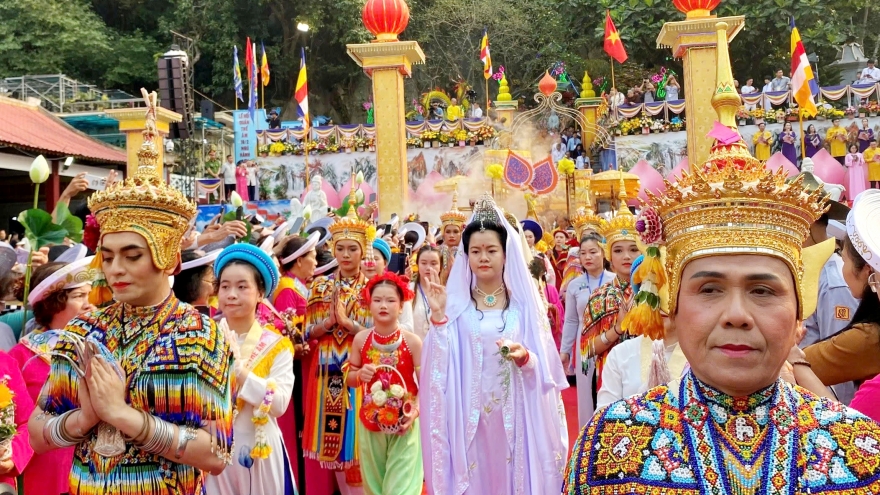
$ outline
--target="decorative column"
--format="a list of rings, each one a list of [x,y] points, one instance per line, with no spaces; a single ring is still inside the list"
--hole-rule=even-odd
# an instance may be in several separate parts
[[[589,125],[581,128],[582,134],[581,138],[584,149],[589,150],[592,144],[596,134],[596,128],[598,117],[598,110],[604,100],[600,97],[596,97],[592,82],[586,70],[582,82],[582,90],[580,94],[580,98],[576,99],[575,106],[579,112],[583,115],[584,119]]]
[[[512,126],[514,116],[518,108],[518,101],[512,99],[508,82],[506,78],[506,74],[503,74],[499,84],[499,89],[495,105],[495,109],[499,123],[503,124],[508,129]]]
[[[143,143],[143,134],[146,124],[145,110],[142,106],[133,108],[115,109],[104,110],[107,115],[119,121],[119,129],[126,134],[127,165],[126,172],[126,178],[134,175],[138,168],[138,158],[137,154]],[[156,117],[156,126],[159,133],[155,140],[156,146],[159,153],[157,164],[157,173],[164,178],[163,166],[164,162],[164,137],[168,135],[171,123],[176,123],[182,121],[182,115],[159,106]]]
[[[658,48],[662,47],[671,48],[674,56],[683,60],[683,72],[684,94],[686,107],[688,158],[689,164],[701,164],[707,160],[712,143],[711,139],[706,137],[712,128],[717,116],[710,102],[716,87],[711,84],[705,84],[705,81],[714,81],[717,64],[717,38],[715,27],[719,21],[728,24],[727,33],[729,42],[744,28],[745,16],[718,18],[710,12],[720,4],[721,0],[673,0],[674,6],[686,14],[686,20],[677,22],[669,22],[664,25],[657,39]]]
[[[376,138],[379,211],[382,219],[389,219],[392,214],[405,215],[408,192],[408,165],[406,151],[405,109],[403,76],[411,76],[413,64],[425,63],[424,54],[416,41],[399,41],[398,36],[407,26],[409,19],[409,9],[404,0],[368,0],[362,12],[364,26],[377,38],[370,43],[347,45],[347,52],[372,80]]]

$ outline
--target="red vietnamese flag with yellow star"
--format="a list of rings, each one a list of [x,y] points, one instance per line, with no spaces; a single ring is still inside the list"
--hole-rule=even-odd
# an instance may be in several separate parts
[[[628,57],[618,32],[610,16],[610,11],[606,11],[606,18],[604,44],[604,50],[608,55],[619,63],[624,63]]]

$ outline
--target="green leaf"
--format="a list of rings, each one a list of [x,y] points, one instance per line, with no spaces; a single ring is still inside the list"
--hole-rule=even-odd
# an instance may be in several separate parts
[[[63,203],[57,203],[55,210],[55,218],[58,224],[66,230],[68,238],[75,242],[81,242],[83,234],[83,223],[81,219],[72,215],[67,205]]]
[[[18,216],[18,220],[23,226],[25,230],[25,234],[31,245],[31,250],[37,250],[43,247],[63,243],[68,232],[65,228],[52,222],[52,218],[50,214],[40,209],[30,209],[23,212]]]

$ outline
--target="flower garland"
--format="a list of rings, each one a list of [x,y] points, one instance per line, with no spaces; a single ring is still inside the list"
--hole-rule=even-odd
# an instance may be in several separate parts
[[[255,426],[255,443],[250,455],[255,459],[264,459],[268,458],[272,450],[268,443],[268,437],[264,428],[268,424],[270,408],[273,402],[276,389],[276,382],[272,379],[268,379],[266,386],[266,392],[260,405],[255,411],[251,420]]]
[[[15,411],[14,394],[7,384],[10,379],[9,375],[4,375],[0,380],[0,444],[4,444],[10,442],[17,432],[15,420]]]

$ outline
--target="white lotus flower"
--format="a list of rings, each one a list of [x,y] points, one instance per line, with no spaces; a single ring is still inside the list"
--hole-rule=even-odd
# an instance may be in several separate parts
[[[382,384],[379,380],[375,381],[371,387],[371,393],[375,393],[382,390]]]
[[[356,176],[356,180],[355,178],[357,184],[360,184],[364,182],[364,176],[363,171],[359,171]]]
[[[231,194],[230,199],[230,203],[234,208],[238,208],[242,206],[243,206],[243,201],[240,195],[235,191],[234,190]]]
[[[400,385],[396,384],[392,384],[390,387],[389,391],[391,396],[395,398],[401,398],[403,397],[405,393],[405,389]]]
[[[31,179],[34,184],[42,184],[49,178],[51,171],[49,164],[43,155],[38,155],[32,162],[29,173]]]
[[[381,407],[385,405],[388,399],[386,392],[379,390],[380,391],[373,392],[371,396],[372,397],[372,401],[376,406]]]
[[[312,213],[312,209],[311,205],[306,205],[302,212],[302,216],[304,220],[309,220],[311,217]]]
[[[361,203],[363,203],[364,199],[364,195],[363,190],[360,189],[356,190],[355,195],[356,202]]]

